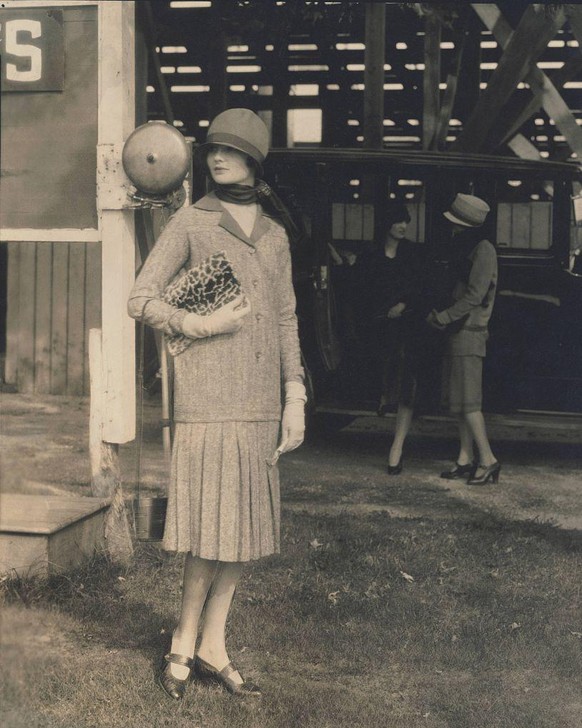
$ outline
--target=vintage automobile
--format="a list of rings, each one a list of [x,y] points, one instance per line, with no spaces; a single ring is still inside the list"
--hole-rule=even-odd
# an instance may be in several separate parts
[[[378,384],[360,349],[360,344],[349,315],[355,288],[344,285],[354,259],[371,245],[379,233],[376,213],[392,199],[406,202],[412,219],[406,236],[425,248],[431,263],[429,284],[433,284],[432,296],[445,307],[450,293],[446,248],[447,234],[442,215],[457,191],[479,195],[491,204],[489,234],[498,251],[500,276],[484,373],[484,410],[491,412],[542,412],[582,414],[582,278],[573,268],[580,245],[580,229],[574,220],[572,198],[579,184],[580,170],[577,164],[498,157],[415,151],[314,149],[273,150],[267,161],[265,178],[275,185],[289,205],[304,233],[294,244],[294,274],[303,351],[308,373],[314,411],[354,412],[376,412]],[[419,405],[427,413],[442,411],[440,361],[436,361]]]

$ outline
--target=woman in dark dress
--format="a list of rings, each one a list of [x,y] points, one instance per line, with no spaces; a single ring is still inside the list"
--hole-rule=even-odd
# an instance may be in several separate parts
[[[415,313],[418,307],[423,261],[420,245],[406,239],[406,229],[411,217],[405,205],[395,203],[386,210],[383,229],[387,231],[381,243],[370,253],[362,256],[357,262],[360,294],[359,307],[359,318],[362,324],[362,333],[369,352],[381,368],[382,388],[378,413],[382,415],[397,403],[398,405],[395,434],[389,455],[388,474],[395,475],[402,471],[402,447],[411,424],[417,383],[417,369],[412,352],[418,322]]]

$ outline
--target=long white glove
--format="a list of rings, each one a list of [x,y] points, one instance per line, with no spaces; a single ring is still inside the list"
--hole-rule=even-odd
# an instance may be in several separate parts
[[[301,445],[304,439],[305,429],[305,403],[307,399],[306,392],[304,385],[300,382],[290,381],[285,384],[285,402],[283,412],[281,428],[281,439],[279,445],[271,462],[273,464],[277,462],[278,458],[282,453],[292,451]]]
[[[217,335],[234,333],[242,327],[244,318],[250,313],[251,307],[249,301],[243,295],[211,314],[204,316],[189,312],[184,318],[182,324],[182,332],[187,336],[193,339],[199,339]]]

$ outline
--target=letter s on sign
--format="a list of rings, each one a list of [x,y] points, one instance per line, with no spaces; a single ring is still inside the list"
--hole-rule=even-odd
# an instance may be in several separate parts
[[[18,44],[18,32],[29,32],[32,39],[39,38],[43,29],[40,21],[21,19],[14,19],[5,22],[5,31],[6,35],[5,48],[6,53],[14,56],[30,58],[30,69],[25,71],[20,70],[14,63],[6,63],[6,77],[8,81],[25,82],[39,81],[42,76],[42,52],[40,48],[27,44]]]

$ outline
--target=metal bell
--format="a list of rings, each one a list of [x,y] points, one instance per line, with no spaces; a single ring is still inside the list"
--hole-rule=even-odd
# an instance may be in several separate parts
[[[163,121],[153,121],[137,127],[126,140],[122,153],[122,163],[127,176],[139,191],[156,195],[164,195],[179,188],[190,170],[190,150],[182,134],[172,126]]]

